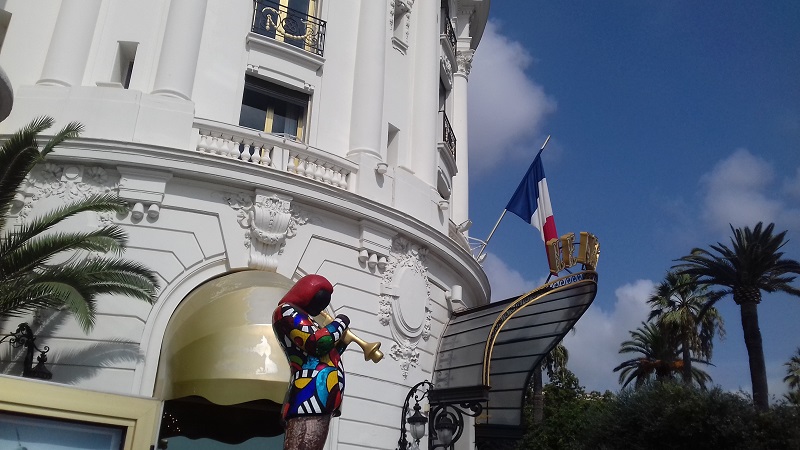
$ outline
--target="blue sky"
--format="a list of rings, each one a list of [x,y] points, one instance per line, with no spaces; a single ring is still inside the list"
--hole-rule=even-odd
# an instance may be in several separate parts
[[[800,2],[699,2],[677,1],[555,2],[495,0],[491,5],[489,26],[477,51],[470,76],[470,180],[471,236],[485,239],[547,134],[553,135],[543,156],[558,233],[592,231],[601,241],[600,288],[595,302],[566,341],[571,356],[569,365],[588,389],[618,389],[617,376],[611,369],[625,358],[618,354],[619,345],[647,316],[646,298],[675,260],[693,248],[730,240],[729,222],[736,226],[775,222],[777,230],[788,230],[787,256],[800,261]],[[540,285],[548,274],[539,232],[509,213],[490,242],[484,266],[492,282],[494,300],[513,296]],[[783,365],[800,345],[800,298],[767,293],[759,309],[771,394],[785,393]],[[710,372],[715,382],[729,390],[750,390],[750,381],[738,307],[729,298],[718,303],[726,322],[727,338],[716,341]]]

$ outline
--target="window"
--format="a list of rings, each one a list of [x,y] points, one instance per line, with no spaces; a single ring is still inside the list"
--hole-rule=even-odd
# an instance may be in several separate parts
[[[138,42],[130,42],[118,41],[118,48],[113,70],[112,71],[111,82],[116,82],[121,84],[123,88],[127,89],[129,88],[134,66],[135,59],[138,46]]]
[[[305,119],[309,98],[307,94],[286,88],[252,76],[246,76],[239,123],[240,126],[287,136],[303,141],[303,133],[305,126]]]
[[[317,0],[256,0],[254,3],[255,7],[252,31],[274,39],[317,54],[322,56],[326,23],[314,16],[317,6]]]

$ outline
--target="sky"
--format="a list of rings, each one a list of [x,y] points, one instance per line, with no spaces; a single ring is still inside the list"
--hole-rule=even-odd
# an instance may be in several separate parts
[[[471,236],[485,240],[548,134],[552,136],[542,156],[558,233],[587,231],[598,235],[601,249],[598,296],[565,341],[570,355],[568,366],[588,390],[619,390],[618,375],[611,369],[633,355],[618,355],[621,342],[648,317],[647,299],[676,260],[696,248],[730,240],[730,227],[753,226],[758,222],[775,223],[777,231],[787,230],[786,257],[800,259],[800,1],[742,2],[619,0],[613,2],[493,0],[487,26],[474,58],[469,80],[469,139]],[[544,282],[549,272],[539,231],[512,214],[506,214],[487,248],[488,256],[483,265],[491,281],[493,301],[528,292]],[[783,382],[787,362],[800,345],[800,298],[782,294],[764,294],[759,313],[771,397],[780,398],[787,389]],[[715,383],[730,391],[752,391],[738,307],[729,296],[717,304],[725,320],[726,337],[714,340],[713,366],[706,368]]]

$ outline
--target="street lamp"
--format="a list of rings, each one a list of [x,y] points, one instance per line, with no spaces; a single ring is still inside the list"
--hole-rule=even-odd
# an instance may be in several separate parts
[[[43,379],[48,380],[52,378],[52,373],[44,366],[47,359],[46,353],[50,350],[48,346],[44,346],[44,350],[40,349],[35,343],[36,338],[27,323],[21,323],[15,332],[10,334],[5,335],[0,339],[0,343],[8,339],[12,347],[17,348],[24,346],[26,348],[26,352],[23,364],[23,377]],[[33,363],[34,349],[40,353],[37,359],[38,363],[34,368]]]
[[[398,450],[409,450],[417,448],[425,433],[426,423],[430,424],[430,432],[428,438],[428,450],[434,450],[438,448],[451,449],[461,436],[464,429],[464,415],[475,417],[482,412],[482,405],[477,401],[453,403],[449,403],[442,401],[431,401],[430,393],[434,391],[434,385],[427,381],[422,381],[411,388],[407,395],[403,406],[401,420],[401,434],[398,444]],[[427,396],[431,408],[428,417],[421,413],[420,401],[424,400]],[[414,442],[414,445],[406,439],[406,424]],[[413,414],[410,415],[410,400],[414,398]]]
[[[402,409],[401,422],[401,435],[398,444],[398,450],[411,450],[410,443],[406,437],[406,424],[408,424],[410,433],[413,440],[417,447],[425,432],[425,425],[429,419],[421,413],[420,401],[427,397],[428,392],[433,386],[429,381],[423,381],[413,386],[409,391],[407,395]],[[414,414],[409,417],[409,403],[412,397],[414,398]]]

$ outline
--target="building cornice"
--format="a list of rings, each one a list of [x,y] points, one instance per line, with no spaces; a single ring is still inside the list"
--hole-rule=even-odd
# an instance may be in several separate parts
[[[417,219],[392,208],[349,191],[341,189],[303,177],[229,158],[168,147],[102,139],[75,138],[61,144],[57,150],[47,157],[52,160],[80,164],[92,164],[111,167],[133,165],[140,169],[171,172],[174,176],[198,182],[216,185],[222,184],[231,189],[253,190],[264,189],[291,196],[298,203],[329,211],[339,216],[348,217],[357,222],[366,219],[391,229],[430,248],[431,255],[464,272],[472,286],[463,287],[482,294],[483,298],[490,299],[490,291],[488,279],[479,264],[472,255],[445,234]]]

